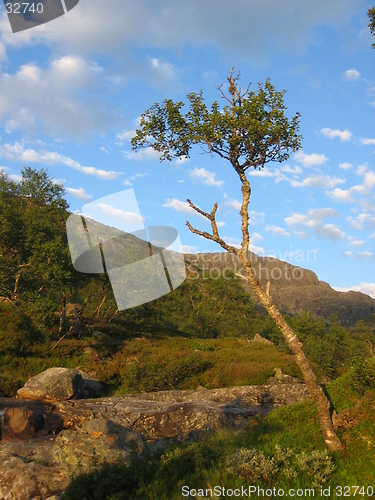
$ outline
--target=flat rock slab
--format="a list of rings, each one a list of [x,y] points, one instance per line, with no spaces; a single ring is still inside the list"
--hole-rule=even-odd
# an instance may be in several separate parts
[[[91,418],[105,418],[141,433],[148,441],[166,438],[186,438],[189,434],[204,432],[226,426],[238,428],[247,424],[249,417],[256,415],[264,415],[276,408],[306,400],[310,397],[309,391],[303,383],[282,383],[271,379],[270,383],[259,386],[247,386],[228,388],[182,391],[178,390],[132,395],[126,395],[103,398],[60,402],[56,404],[56,409],[70,427],[74,427],[78,423]]]

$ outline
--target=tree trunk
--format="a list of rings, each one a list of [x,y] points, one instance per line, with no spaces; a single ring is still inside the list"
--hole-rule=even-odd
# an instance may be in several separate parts
[[[304,354],[302,346],[292,328],[288,325],[280,312],[273,303],[272,299],[260,286],[256,278],[249,259],[240,254],[240,258],[245,271],[248,277],[244,277],[249,283],[253,291],[281,331],[285,339],[288,346],[294,355],[297,363],[302,373],[305,382],[312,396],[316,403],[320,422],[326,444],[329,450],[334,451],[342,450],[342,446],[340,440],[333,427],[330,412],[330,404],[321,387],[317,382],[316,377],[310,366],[308,361]]]

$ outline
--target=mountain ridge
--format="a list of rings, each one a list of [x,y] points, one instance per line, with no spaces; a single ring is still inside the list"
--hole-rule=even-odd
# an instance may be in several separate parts
[[[304,312],[309,312],[315,316],[320,316],[328,319],[331,314],[336,314],[343,325],[352,324],[359,320],[365,320],[375,313],[375,299],[361,292],[355,291],[342,292],[334,290],[327,282],[319,280],[316,274],[310,270],[278,259],[274,257],[262,257],[252,252],[249,252],[250,261],[261,287],[265,289],[269,281],[270,294],[275,304],[283,314],[288,313],[294,315],[299,315]],[[226,278],[227,270],[230,270],[236,274],[242,274],[242,266],[237,256],[226,252],[185,254],[185,259],[188,276],[191,280],[198,271],[206,279],[215,279],[219,276]],[[257,307],[261,307],[249,284],[245,280],[241,280],[244,287],[250,294],[254,303]]]

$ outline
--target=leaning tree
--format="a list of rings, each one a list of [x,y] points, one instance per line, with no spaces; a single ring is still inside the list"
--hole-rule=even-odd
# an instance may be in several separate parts
[[[150,147],[159,153],[161,161],[175,158],[188,157],[193,146],[201,146],[208,153],[215,155],[228,162],[238,175],[241,184],[242,200],[240,212],[242,220],[242,242],[240,248],[232,246],[220,237],[216,220],[217,202],[211,212],[205,212],[188,199],[189,206],[211,222],[212,233],[196,229],[187,221],[187,225],[191,232],[218,243],[223,249],[238,256],[244,272],[242,278],[247,280],[255,294],[280,329],[301,370],[304,379],[317,406],[321,426],[327,447],[333,451],[342,450],[342,445],[333,427],[330,412],[330,404],[315,376],[304,354],[301,343],[273,302],[268,290],[263,290],[258,281],[251,265],[249,247],[249,206],[251,190],[249,181],[246,174],[249,169],[262,169],[269,162],[282,162],[301,147],[301,137],[299,133],[299,112],[290,121],[285,114],[284,92],[277,91],[268,78],[264,84],[259,82],[257,92],[250,90],[250,84],[244,93],[238,85],[239,75],[234,74],[234,67],[227,78],[228,84],[227,90],[221,85],[218,89],[225,104],[221,107],[216,100],[209,109],[205,103],[202,92],[186,94],[190,106],[186,114],[182,110],[185,104],[167,99],[160,104],[156,103],[141,115],[140,125],[131,143],[135,151]]]

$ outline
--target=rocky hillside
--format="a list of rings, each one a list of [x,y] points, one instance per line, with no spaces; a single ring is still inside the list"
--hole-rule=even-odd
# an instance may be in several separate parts
[[[350,324],[369,317],[375,312],[375,300],[360,292],[337,292],[328,283],[319,280],[314,272],[271,257],[262,257],[250,252],[250,258],[253,268],[262,287],[266,288],[268,280],[270,283],[270,293],[275,303],[283,313],[298,314],[305,312],[310,312],[315,315],[327,318],[332,314],[336,314],[342,324]],[[241,275],[242,267],[236,256],[225,252],[219,252],[210,254],[186,254],[185,259],[189,276],[194,278],[199,270],[205,278],[216,278],[220,275],[225,277],[227,268]],[[245,288],[248,290],[256,304],[257,300],[244,280],[242,280]]]

